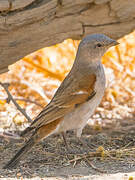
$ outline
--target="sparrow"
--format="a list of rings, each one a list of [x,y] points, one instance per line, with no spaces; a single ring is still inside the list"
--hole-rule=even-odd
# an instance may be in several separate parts
[[[22,138],[32,132],[32,134],[28,141],[24,145],[17,153],[4,167],[5,168],[10,169],[17,165],[17,164],[21,159],[35,144],[53,134],[58,133],[63,133],[70,130],[74,130],[77,137],[81,137],[82,131],[86,124],[88,120],[94,112],[96,108],[99,104],[104,94],[106,81],[105,79],[105,75],[102,63],[101,64],[101,59],[104,54],[110,47],[118,44],[118,42],[102,34],[93,34],[85,37],[80,43],[77,52],[75,60],[70,72],[63,81],[50,102],[40,113],[31,124],[31,125],[24,130],[21,134]]]

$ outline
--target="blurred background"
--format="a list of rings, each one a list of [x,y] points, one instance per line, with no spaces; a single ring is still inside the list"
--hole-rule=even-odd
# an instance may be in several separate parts
[[[37,114],[41,111],[43,107],[47,105],[60,85],[63,80],[70,70],[74,61],[78,46],[80,42],[70,39],[68,39],[63,42],[54,46],[41,49],[25,57],[21,60],[14,64],[9,67],[10,71],[1,75],[0,76],[0,80],[2,83],[6,82],[10,82],[9,90],[14,98],[21,107],[25,109],[27,114],[33,119],[37,116]],[[114,127],[119,126],[119,122],[125,119],[134,119],[135,111],[135,43],[135,31],[119,40],[120,45],[110,48],[106,53],[102,59],[102,63],[104,64],[107,82],[106,87],[106,91],[102,101],[100,105],[93,116],[90,120],[89,123],[94,129],[99,130],[103,128],[110,128]],[[7,100],[7,95],[4,89],[0,85],[0,130],[19,130],[23,129],[28,126],[28,122],[26,118],[19,112],[12,102],[8,103]]]

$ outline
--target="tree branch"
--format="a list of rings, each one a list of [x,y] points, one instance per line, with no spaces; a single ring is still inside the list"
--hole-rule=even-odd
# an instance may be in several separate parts
[[[14,97],[14,100],[17,101],[22,101],[34,104],[42,108],[44,108],[44,106],[37,102],[33,100],[22,98]],[[0,98],[0,100],[7,100],[7,98],[3,97],[4,98]]]
[[[0,82],[0,84],[4,89],[6,92],[8,96],[7,100],[8,104],[11,100],[16,107],[25,117],[28,121],[28,122],[32,122],[32,120],[27,114],[24,109],[21,108],[11,94],[8,89],[8,88],[10,84],[8,83],[4,83]]]

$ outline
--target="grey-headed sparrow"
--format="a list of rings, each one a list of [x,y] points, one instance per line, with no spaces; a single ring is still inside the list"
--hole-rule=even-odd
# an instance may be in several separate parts
[[[55,133],[65,132],[69,130],[75,130],[77,137],[80,137],[83,129],[87,123],[88,120],[93,113],[96,108],[99,104],[104,94],[105,86],[105,76],[103,67],[101,62],[101,58],[109,47],[119,44],[116,41],[102,34],[95,34],[87,36],[80,42],[76,56],[73,66],[71,70],[67,76],[63,81],[49,104],[45,107],[32,123],[29,127],[24,130],[21,135],[23,136],[31,132],[33,134],[30,138],[25,144],[9,162],[3,168],[12,168],[19,162],[23,155],[29,151],[35,144],[47,137]]]

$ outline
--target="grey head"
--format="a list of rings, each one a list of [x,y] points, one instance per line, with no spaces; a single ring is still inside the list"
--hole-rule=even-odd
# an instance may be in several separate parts
[[[109,48],[112,46],[114,46],[118,44],[120,44],[115,40],[114,40],[103,34],[91,34],[93,35],[89,35],[84,38],[83,39],[80,43],[79,46],[78,51],[78,55],[88,60],[93,61],[100,60],[101,58],[108,49]]]

